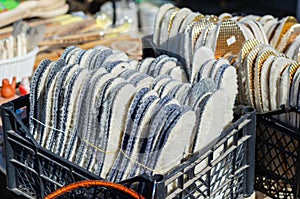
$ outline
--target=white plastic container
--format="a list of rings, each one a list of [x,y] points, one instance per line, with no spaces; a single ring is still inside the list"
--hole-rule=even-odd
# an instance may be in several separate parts
[[[33,72],[36,55],[38,52],[38,46],[31,51],[25,55],[12,58],[13,59],[0,60],[0,86],[2,86],[2,79],[7,78],[10,82],[15,75],[17,82],[20,82],[23,77],[29,77],[31,76]]]

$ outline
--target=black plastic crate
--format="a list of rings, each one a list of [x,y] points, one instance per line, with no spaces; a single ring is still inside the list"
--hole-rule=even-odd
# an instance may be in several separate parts
[[[249,196],[253,193],[254,183],[255,121],[255,114],[252,109],[239,108],[239,113],[244,112],[227,129],[222,132],[221,136],[200,152],[181,162],[183,163],[165,175],[157,175],[151,176],[143,175],[120,182],[122,184],[135,190],[147,198],[208,198],[212,197],[231,198],[239,198]],[[5,158],[7,171],[7,188],[16,193],[21,194],[29,198],[41,198],[57,189],[70,183],[86,179],[100,179],[99,177],[76,165],[37,145],[28,131],[28,114],[21,115],[17,114],[21,109],[25,113],[29,113],[29,96],[24,96],[1,106],[4,134]],[[89,194],[96,198],[95,194]]]
[[[300,111],[295,109],[288,110],[284,110],[263,114],[257,115],[256,149],[255,184],[255,189],[273,198],[300,198],[300,132],[299,128],[300,118]],[[298,127],[294,127],[290,125],[288,120],[283,122],[280,118],[284,117],[293,114],[293,117],[298,119]]]

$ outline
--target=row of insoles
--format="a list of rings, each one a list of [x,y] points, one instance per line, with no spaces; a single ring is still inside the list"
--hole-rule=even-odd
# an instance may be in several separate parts
[[[270,46],[262,44],[257,40],[248,40],[243,47],[239,56],[239,63],[238,67],[239,79],[239,102],[255,107],[258,112],[265,112],[278,110],[281,106],[288,107],[300,107],[300,63],[285,57]],[[299,118],[295,116],[295,117],[282,118],[284,121],[289,123],[295,127],[299,126]]]
[[[78,55],[72,57],[70,53],[65,52],[60,60],[53,62],[45,60],[40,64],[32,79],[30,98],[30,129],[37,141],[44,147],[111,181],[118,181],[144,172],[153,173],[164,173],[180,163],[181,159],[187,155],[201,149],[220,134],[224,126],[228,122],[225,113],[232,115],[232,110],[228,109],[226,102],[227,96],[225,91],[218,89],[224,83],[222,78],[204,79],[195,84],[182,83],[167,75],[159,76],[155,78],[132,69],[131,61],[120,61],[116,55],[115,60],[105,61],[97,67],[84,64],[73,64],[74,60],[78,60]],[[95,49],[98,53],[108,51],[103,46]],[[217,79],[222,83],[216,83]]]

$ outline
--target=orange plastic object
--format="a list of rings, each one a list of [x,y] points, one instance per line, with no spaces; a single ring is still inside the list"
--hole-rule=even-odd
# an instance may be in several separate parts
[[[8,79],[3,79],[2,82],[1,96],[5,98],[9,98],[14,96],[16,92],[16,77],[13,77],[13,79],[12,84],[10,84]]]
[[[131,189],[119,184],[114,183],[110,182],[103,181],[97,180],[83,180],[85,181],[81,181],[73,183],[61,188],[50,194],[45,197],[44,199],[54,199],[66,193],[79,188],[86,188],[94,186],[99,186],[108,188],[123,192],[134,199],[145,199],[145,198]]]

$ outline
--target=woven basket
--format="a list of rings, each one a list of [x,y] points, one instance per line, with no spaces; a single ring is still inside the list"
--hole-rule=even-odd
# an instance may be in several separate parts
[[[38,52],[38,46],[31,51],[25,55],[12,58],[13,59],[0,60],[0,86],[2,86],[2,79],[7,78],[10,82],[15,75],[17,82],[20,82],[23,77],[29,77],[32,75],[33,71],[34,63],[35,63],[36,55]]]

